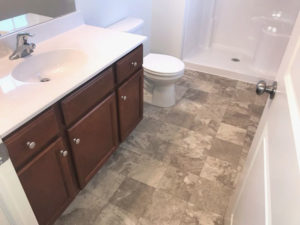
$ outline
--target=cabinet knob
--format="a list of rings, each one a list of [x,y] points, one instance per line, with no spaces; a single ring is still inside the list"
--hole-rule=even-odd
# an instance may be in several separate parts
[[[138,65],[139,64],[135,61],[130,64],[134,67],[137,67]]]
[[[60,153],[63,157],[67,157],[68,155],[68,151],[64,150],[61,150]]]
[[[34,142],[30,142],[29,140],[26,144],[29,149],[34,149],[36,147],[36,143]]]
[[[121,99],[125,101],[126,101],[127,97],[128,96],[121,96]]]
[[[74,138],[73,141],[76,145],[80,144],[80,139],[78,138]]]

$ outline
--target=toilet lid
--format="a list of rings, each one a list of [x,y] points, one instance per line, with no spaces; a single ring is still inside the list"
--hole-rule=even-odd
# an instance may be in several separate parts
[[[173,76],[183,72],[185,67],[183,62],[179,59],[175,57],[166,55],[158,54],[148,54],[144,59],[143,68],[144,66],[145,71],[152,72],[155,74],[162,76]]]

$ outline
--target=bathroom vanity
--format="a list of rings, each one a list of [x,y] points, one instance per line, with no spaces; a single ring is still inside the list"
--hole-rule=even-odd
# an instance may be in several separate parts
[[[36,81],[18,81],[15,90],[6,93],[2,91],[0,98],[4,104],[9,108],[9,102],[19,97],[15,110],[19,111],[19,117],[14,117],[14,110],[11,106],[11,116],[8,110],[1,111],[1,116],[8,119],[1,122],[0,132],[27,197],[40,225],[51,224],[56,220],[77,194],[89,181],[142,119],[143,115],[143,48],[142,44],[146,37],[109,31],[84,25],[59,36],[37,46],[37,53],[27,59],[23,59],[17,63],[10,61],[6,67],[12,68],[13,72],[8,72],[6,77],[14,76],[14,69],[23,63],[37,62],[35,58],[42,57],[45,52],[55,45],[57,52],[63,52],[71,46],[75,49],[81,49],[86,56],[86,60],[78,61],[74,58],[65,58],[72,61],[74,68],[80,63],[85,65],[71,74],[60,74],[61,77],[54,77],[48,82],[43,83]],[[68,37],[73,37],[84,31],[90,43],[83,47],[84,38],[76,39],[69,42],[69,46],[59,47],[60,40],[68,40]],[[96,46],[92,45],[102,40],[103,42]],[[49,62],[45,61],[45,66],[53,60],[49,57]],[[32,98],[32,102],[26,102],[27,98]],[[107,51],[111,46],[111,52]],[[113,44],[114,40],[119,42]]]

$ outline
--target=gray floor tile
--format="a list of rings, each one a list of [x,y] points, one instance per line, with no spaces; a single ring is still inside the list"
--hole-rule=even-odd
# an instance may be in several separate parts
[[[141,217],[144,213],[148,205],[151,204],[152,198],[153,193],[155,189],[154,188],[142,183],[130,178],[127,178],[121,185],[119,189],[114,195],[109,202],[113,205],[118,207],[137,218]]]
[[[212,119],[204,118],[203,119],[201,115],[197,115],[194,119],[194,120],[190,129],[194,131],[204,135],[208,135],[214,137],[216,134],[219,128],[220,124],[221,123],[217,121]]]
[[[260,118],[263,112],[264,108],[264,106],[262,105],[251,104],[250,103],[249,108],[251,114],[249,115],[252,115],[256,117]]]
[[[213,141],[211,149],[207,151],[207,155],[226,161],[227,161],[233,165],[233,166],[237,167],[238,165],[242,150],[243,150],[243,146],[237,145],[233,143],[221,140],[222,139],[215,138]]]
[[[145,154],[151,157],[160,161],[164,161],[165,158],[168,153],[167,150],[169,143],[158,136],[154,134],[148,133],[137,132],[133,132],[126,140],[125,142],[121,144],[121,147],[128,149],[135,152],[139,154]]]
[[[201,210],[207,212],[213,212],[219,215],[224,216],[227,207],[229,202],[230,197],[232,193],[232,189],[218,182],[211,181],[203,178],[201,178],[201,179],[197,184],[195,190],[192,194],[190,198],[189,203],[191,203]]]
[[[189,129],[193,126],[193,122],[195,117],[195,114],[189,113],[181,110],[177,110],[175,107],[175,109],[167,113],[163,116],[160,118],[164,121],[168,123],[169,123]]]
[[[200,104],[206,103],[208,99],[209,93],[205,92],[204,91],[190,88],[191,89],[188,89],[185,93],[184,98],[185,98],[192,101],[196,102]]]
[[[186,209],[184,214],[180,225],[223,225],[223,217],[215,213],[207,212],[200,210],[193,204],[189,203]]]
[[[228,78],[218,76],[214,76],[214,80],[215,84],[216,84],[221,87],[225,88],[230,87],[236,88],[236,87],[238,83],[238,81],[237,80],[233,80]]]
[[[167,168],[167,165],[162,162],[149,157],[145,155],[144,155],[136,165],[136,166],[131,169],[128,174],[128,177],[130,177],[136,180],[153,187],[157,187]]]
[[[138,220],[135,216],[122,209],[111,204],[108,204],[102,211],[98,216],[93,224],[94,225],[136,225]],[[85,223],[82,223],[82,225],[85,225]]]
[[[116,150],[116,151],[106,163],[106,168],[114,172],[122,175],[127,176],[130,171],[134,168],[142,155],[133,151],[120,147]]]
[[[237,84],[236,88],[239,89],[246,90],[250,92],[255,92],[256,90],[256,84],[248,83],[240,81],[238,81]]]
[[[188,149],[194,149],[207,150],[211,148],[211,145],[214,137],[207,134],[206,135],[201,133],[190,130],[182,134],[180,138],[178,138],[170,140],[171,143],[176,145],[181,146]]]
[[[142,217],[147,223],[155,224],[160,225],[180,225],[180,222],[187,204],[188,203],[184,201],[175,197],[174,196],[162,191],[158,190],[157,190],[153,193],[152,197],[151,202],[147,207],[145,212]]]
[[[216,137],[225,141],[226,141],[239,145],[243,146],[245,137],[247,132],[246,130],[238,127],[223,123],[222,122],[217,133]]]
[[[167,169],[158,186],[159,189],[171,194],[183,200],[188,201],[191,195],[191,192],[194,191],[195,186],[199,179],[199,177],[194,174],[180,170],[180,169],[170,166]]]
[[[236,183],[236,180],[238,173],[237,169],[232,166],[229,162],[225,161],[212,157],[209,156],[205,161],[203,168],[201,172],[200,177],[201,177],[214,182],[219,182],[226,186],[231,187],[229,188],[234,188]]]
[[[244,114],[230,110],[227,110],[225,113],[224,117],[222,122],[228,124],[245,129],[247,129],[249,125],[253,124],[252,123],[252,121],[250,119],[250,115]]]
[[[95,175],[85,188],[85,190],[86,190],[95,195],[99,197],[100,197],[103,202],[108,202],[108,201],[112,195],[113,195],[125,178],[126,177],[118,173],[116,173],[106,167],[104,167]]]
[[[236,101],[233,99],[229,104],[227,108],[227,109],[232,111],[235,112],[247,115],[249,115],[249,103],[247,102],[242,102]]]
[[[170,165],[181,170],[185,172],[188,172],[196,175],[200,175],[206,157],[204,153],[204,150],[199,148],[191,148],[191,149],[173,144],[171,144],[168,148],[169,153],[168,158],[169,156]]]
[[[254,104],[256,100],[256,95],[254,91],[251,91],[243,89],[237,89],[235,94],[234,99],[235,101],[247,103],[252,104]]]

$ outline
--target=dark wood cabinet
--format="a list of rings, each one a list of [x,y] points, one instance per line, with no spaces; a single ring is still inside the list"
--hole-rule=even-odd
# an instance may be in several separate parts
[[[97,106],[68,130],[68,134],[72,148],[75,165],[79,181],[80,187],[83,188],[91,178],[99,169],[106,160],[116,148],[118,144],[117,116],[115,94],[112,94]]]
[[[120,128],[120,138],[123,142],[130,133],[137,125],[141,120],[143,116],[143,70],[141,69],[126,82],[122,85],[120,87],[118,90],[119,116]]]
[[[143,71],[142,67],[143,57],[143,46],[141,45],[104,71],[53,105],[4,139],[11,158],[32,208],[40,225],[50,225],[55,221],[74,198],[81,187],[82,189],[107,160],[119,144],[120,140],[124,141],[129,134],[133,130],[143,117]]]
[[[73,198],[70,185],[73,185],[68,182],[70,169],[68,159],[69,153],[61,138],[50,145],[22,169],[18,173],[21,182],[37,219],[40,225],[51,224],[68,204]]]

